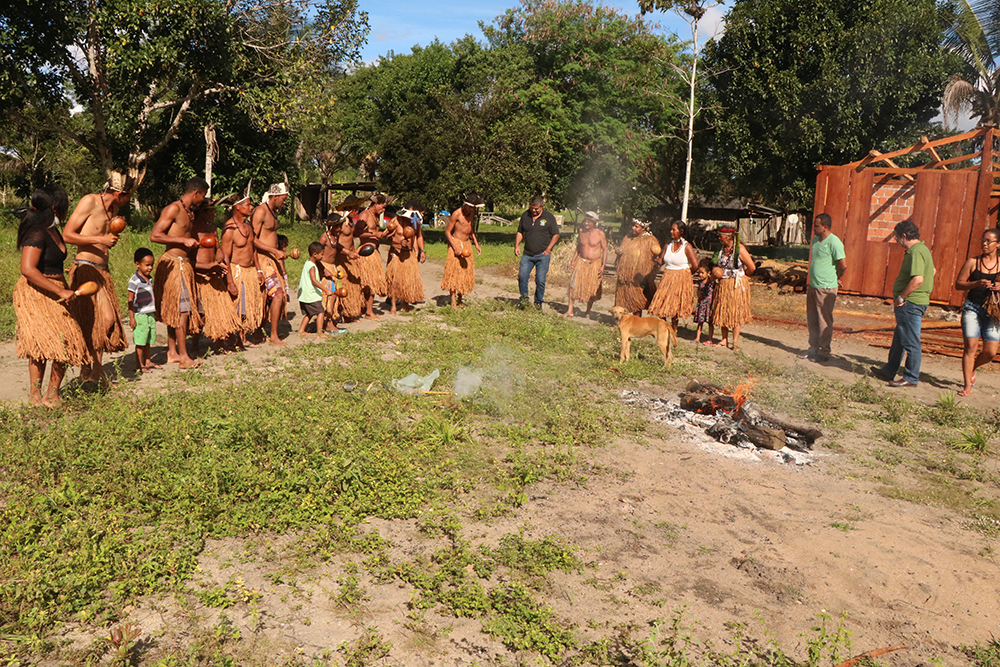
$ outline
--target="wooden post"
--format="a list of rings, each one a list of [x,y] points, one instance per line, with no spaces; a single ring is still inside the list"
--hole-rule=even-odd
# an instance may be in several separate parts
[[[993,181],[993,172],[992,168],[993,156],[993,141],[996,130],[989,127],[984,134],[984,144],[981,156],[979,177],[976,190],[973,220],[973,228],[974,232],[988,228],[988,213]]]

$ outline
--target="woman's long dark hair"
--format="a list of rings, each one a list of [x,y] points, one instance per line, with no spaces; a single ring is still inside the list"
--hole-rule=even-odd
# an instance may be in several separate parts
[[[21,250],[28,233],[38,229],[47,230],[54,220],[53,207],[56,203],[51,192],[45,189],[38,189],[31,194],[31,208],[27,209],[18,228],[17,241],[17,249]]]

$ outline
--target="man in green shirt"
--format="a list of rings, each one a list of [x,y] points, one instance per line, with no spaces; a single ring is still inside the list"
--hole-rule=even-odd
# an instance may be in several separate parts
[[[931,253],[924,243],[919,240],[919,229],[910,219],[897,224],[894,230],[895,239],[906,251],[902,265],[893,287],[895,320],[896,324],[887,363],[881,367],[871,366],[872,375],[888,382],[888,387],[914,387],[918,384],[921,361],[921,347],[920,338],[922,318],[928,306],[934,283],[934,268]],[[907,357],[903,378],[895,379],[905,350]]]
[[[809,349],[801,357],[812,361],[825,362],[830,358],[833,327],[833,312],[837,296],[839,281],[847,270],[846,254],[843,243],[831,230],[832,219],[827,213],[820,213],[813,221],[814,236],[810,250],[809,283],[807,290],[807,317],[809,333]]]

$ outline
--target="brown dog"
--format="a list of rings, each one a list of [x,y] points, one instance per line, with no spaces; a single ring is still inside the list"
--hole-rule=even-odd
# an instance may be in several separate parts
[[[673,348],[676,344],[676,333],[672,326],[666,321],[655,317],[638,317],[631,314],[623,307],[617,306],[609,311],[617,321],[621,337],[621,350],[620,361],[626,361],[630,359],[631,338],[639,338],[647,336],[654,336],[658,345],[662,351],[665,365],[672,363],[673,359]]]

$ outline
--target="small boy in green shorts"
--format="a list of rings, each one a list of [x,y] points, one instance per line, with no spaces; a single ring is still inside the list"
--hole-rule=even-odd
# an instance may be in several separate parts
[[[154,257],[151,249],[141,247],[134,252],[134,261],[137,271],[128,281],[128,309],[130,326],[133,330],[134,343],[136,348],[137,370],[144,373],[163,367],[152,362],[150,358],[150,344],[155,341],[156,332],[155,305],[152,284],[150,279],[154,265]]]

